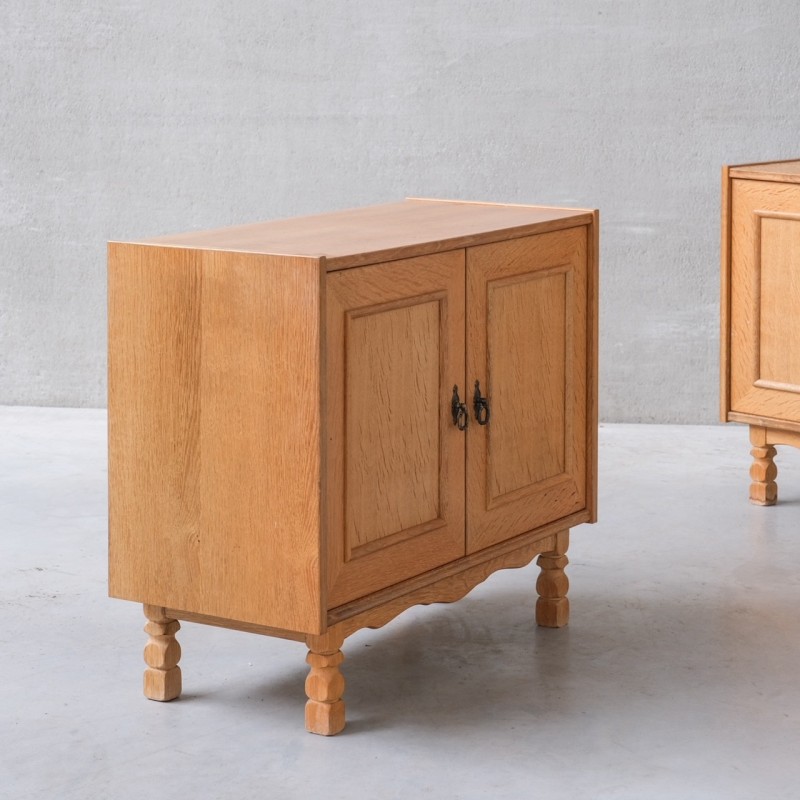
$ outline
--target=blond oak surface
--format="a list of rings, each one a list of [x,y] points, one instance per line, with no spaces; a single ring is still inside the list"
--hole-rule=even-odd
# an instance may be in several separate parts
[[[775,481],[777,474],[777,468],[774,462],[776,451],[769,440],[769,433],[767,429],[756,426],[750,426],[750,438],[752,446],[751,453],[753,460],[750,469],[751,484],[750,489],[750,500],[753,504],[765,506],[777,504],[777,485]]]
[[[144,605],[143,609],[148,621],[144,629],[148,636],[148,641],[144,650],[144,659],[147,665],[143,678],[143,688],[145,696],[149,699],[163,702],[173,700],[180,696],[182,688],[181,670],[178,665],[181,655],[181,649],[175,635],[180,628],[179,622],[169,616],[166,609],[156,606]]]
[[[109,471],[110,501],[109,588],[112,596],[219,617],[308,632],[321,630],[323,606],[319,551],[321,538],[320,394],[321,332],[320,263],[316,260],[111,244],[109,263]]]
[[[157,237],[148,242],[165,246],[318,257],[325,256],[328,271],[429,253],[463,248],[472,245],[543,231],[588,224],[592,218],[591,212],[585,210],[516,205],[507,205],[413,199],[400,202],[346,210],[318,215]]]
[[[722,171],[721,202],[721,235],[720,252],[721,258],[720,281],[720,418],[723,422],[728,421],[730,408],[730,257],[731,203],[730,170],[729,166],[723,166]]]
[[[587,232],[588,242],[587,258],[589,274],[587,280],[587,355],[586,400],[587,404],[586,423],[587,451],[585,455],[586,469],[586,506],[589,513],[589,522],[593,523],[597,521],[597,502],[598,482],[597,477],[598,457],[599,409],[598,391],[599,387],[599,254],[600,250],[599,211],[595,210],[592,215],[592,223]]]
[[[795,265],[800,246],[800,160],[723,167],[721,275],[721,415],[723,420],[749,423],[752,448],[750,502],[761,506],[775,505],[778,494],[775,444],[800,445],[800,351],[796,345],[800,338],[800,274]]]
[[[498,570],[524,567],[538,554],[552,550],[556,547],[556,535],[552,534],[527,541],[514,547],[493,549],[491,557],[481,559],[471,558],[464,559],[460,569],[451,571],[441,570],[441,574],[431,573],[426,582],[422,581],[416,586],[409,587],[402,593],[390,593],[379,603],[358,611],[356,603],[349,609],[341,609],[342,614],[352,614],[344,617],[334,625],[341,628],[347,636],[363,628],[379,628],[413,605],[456,602]]]
[[[791,216],[762,218],[760,235],[761,251],[760,323],[759,340],[760,369],[759,384],[767,388],[771,386],[800,394],[800,348],[792,344],[800,342],[800,272],[797,268],[797,256],[800,251],[800,212]]]
[[[552,548],[539,556],[537,563],[541,571],[536,585],[538,596],[536,607],[536,621],[539,626],[557,628],[567,625],[569,620],[569,600],[566,596],[569,588],[569,582],[564,570],[568,563],[566,554],[569,543],[569,531],[566,530],[554,535]]]
[[[777,445],[788,445],[796,447],[800,447],[800,431],[780,429],[761,428],[762,434],[758,435],[763,437],[763,441],[758,441],[758,444]],[[753,431],[758,429],[754,426],[751,426],[751,442],[755,435]]]
[[[467,254],[467,370],[469,381],[478,380],[491,408],[487,426],[471,425],[467,439],[467,549],[470,553],[573,513],[587,506],[587,458],[591,450],[587,421],[592,393],[586,385],[594,350],[591,343],[593,327],[588,305],[591,283],[588,262],[588,230],[584,227],[468,249]]]
[[[346,320],[345,343],[345,431],[346,488],[345,539],[349,557],[369,551],[372,545],[439,518],[440,506],[440,449],[442,378],[440,374],[442,296],[396,308],[371,308],[366,311],[349,313]]]
[[[452,426],[449,409],[453,383],[464,384],[464,254],[462,250],[338,272],[328,276],[327,307],[327,425],[329,609],[464,555],[464,434]]]
[[[729,167],[731,177],[755,180],[765,180],[795,183],[800,182],[800,160],[794,160],[777,161],[733,166]]]
[[[800,186],[782,183],[733,180],[731,192],[730,251],[730,410],[743,414],[753,414],[777,419],[800,420],[800,359],[795,348],[786,344],[796,341],[800,330],[796,310],[800,301],[800,280],[792,265],[795,249],[800,243]]]
[[[309,649],[306,660],[310,668],[305,684],[307,699],[305,710],[306,730],[312,733],[329,736],[339,733],[345,726],[345,704],[342,698],[345,687],[345,681],[340,669],[344,656],[340,649],[344,639],[342,627],[335,627],[323,635],[307,637],[306,642]]]
[[[365,627],[380,627],[411,606],[422,604],[453,602],[463,596],[497,570],[525,566],[538,554],[555,549],[555,536],[567,526],[573,526],[589,521],[589,513],[584,510],[557,522],[457,560],[336,608],[328,613],[326,633],[317,635],[311,635],[172,609],[163,609],[165,616],[173,619],[229,628],[246,632],[298,641],[319,642],[330,636],[347,636]]]

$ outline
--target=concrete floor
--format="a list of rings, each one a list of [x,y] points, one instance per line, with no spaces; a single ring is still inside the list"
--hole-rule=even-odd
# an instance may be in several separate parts
[[[536,629],[533,620],[536,566],[498,573],[457,604],[412,609],[379,631],[361,631],[345,643],[349,728],[330,740],[303,732],[304,647],[297,643],[188,624],[180,632],[185,695],[171,705],[146,701],[140,693],[144,620],[137,605],[106,598],[105,413],[93,410],[0,408],[0,798],[265,798],[545,798],[798,798],[800,775],[800,453],[785,447],[779,452],[781,505],[764,509],[747,504],[748,440],[744,427],[602,426],[600,524],[574,529],[570,557],[572,622],[565,630]]]

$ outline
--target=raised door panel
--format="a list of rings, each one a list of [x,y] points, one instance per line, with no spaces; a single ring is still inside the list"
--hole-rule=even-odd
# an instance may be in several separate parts
[[[464,250],[346,270],[327,276],[328,359],[328,498],[329,608],[335,607],[464,556],[464,433],[454,427],[450,412],[451,387],[464,381]]]
[[[731,213],[731,300],[730,315],[731,411],[794,421],[800,419],[800,275],[797,258],[800,251],[800,185],[743,180],[733,180]]]
[[[467,249],[467,344],[467,379],[478,381],[489,406],[489,422],[481,427],[473,416],[468,439],[467,550],[471,553],[567,516],[587,507],[586,479],[588,394],[587,389],[587,342],[590,335],[588,308],[587,228],[582,227]]]

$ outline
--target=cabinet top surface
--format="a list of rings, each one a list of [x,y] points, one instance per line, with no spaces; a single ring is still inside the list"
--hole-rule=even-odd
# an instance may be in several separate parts
[[[792,182],[800,182],[800,160],[778,161],[730,166],[730,177],[761,180],[770,180]]]
[[[295,256],[326,257],[329,268],[350,266],[375,260],[396,258],[424,251],[462,247],[502,238],[504,234],[524,235],[589,223],[592,219],[592,211],[582,209],[415,199],[398,202],[351,209],[316,215],[242,225],[212,230],[188,232],[143,240],[140,244]]]

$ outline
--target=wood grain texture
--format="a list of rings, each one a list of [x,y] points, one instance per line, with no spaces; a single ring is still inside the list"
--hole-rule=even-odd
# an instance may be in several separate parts
[[[296,641],[305,641],[307,635],[306,633],[250,623],[240,621],[201,614],[175,609],[167,608],[164,612],[170,617],[179,620],[234,630]]]
[[[460,557],[464,555],[464,434],[453,427],[449,409],[452,386],[464,380],[464,252],[453,252],[338,272],[328,276],[327,307],[327,426],[329,609]]]
[[[592,216],[592,221],[588,231],[588,253],[587,257],[589,273],[587,280],[588,293],[587,300],[587,367],[586,392],[587,396],[586,435],[587,449],[585,454],[586,472],[586,503],[589,514],[588,522],[597,523],[598,503],[598,446],[599,424],[599,335],[600,227],[599,210],[594,210]]]
[[[148,241],[157,245],[312,257],[325,256],[328,270],[333,270],[461,248],[512,237],[585,224],[591,221],[591,211],[531,206],[449,202],[414,199],[405,201],[303,217],[158,237]]]
[[[590,460],[593,440],[588,423],[593,411],[594,388],[588,383],[595,356],[593,340],[595,320],[589,306],[594,277],[589,268],[589,231],[583,227],[468,249],[467,254],[467,368],[469,380],[479,379],[493,412],[488,426],[472,425],[467,440],[467,549],[470,553],[568,515],[594,502],[594,487],[587,487],[587,455]]]
[[[330,736],[341,732],[345,726],[345,704],[342,698],[345,687],[345,681],[340,669],[344,656],[340,649],[344,639],[343,631],[340,625],[320,636],[307,637],[308,652],[306,661],[310,668],[305,684],[306,695],[308,699],[305,708],[306,730],[316,734]]]
[[[800,245],[800,160],[738,166],[723,170],[721,318],[721,413],[723,420],[749,423],[752,448],[750,502],[760,506],[774,505],[778,501],[777,470],[775,444],[800,445],[800,349],[796,346],[800,338],[800,275],[795,265]]]
[[[182,680],[181,671],[178,665],[181,655],[181,649],[175,635],[180,628],[179,622],[169,616],[166,609],[157,606],[143,605],[144,613],[148,620],[144,629],[148,636],[148,641],[144,650],[144,659],[147,665],[143,678],[143,688],[145,696],[149,699],[164,702],[178,698],[182,690]]]
[[[536,605],[536,620],[538,625],[544,627],[558,628],[566,626],[569,620],[569,601],[567,597],[569,582],[565,572],[568,561],[566,554],[569,542],[569,531],[565,530],[554,535],[552,549],[542,553],[536,561],[541,571],[535,587],[539,595]]]
[[[324,604],[320,566],[321,530],[321,263],[317,260],[112,244],[109,263],[109,396],[110,594],[158,606],[185,609],[210,616],[306,632],[320,631]]]
[[[745,179],[775,181],[794,183],[800,183],[800,160],[790,159],[791,160],[766,162],[733,166],[729,167],[731,177]]]
[[[800,432],[800,421],[794,421],[763,416],[758,414],[746,413],[739,413],[731,410],[728,415],[728,421],[732,422],[736,422],[789,431]]]
[[[730,239],[730,405],[733,412],[793,421],[800,420],[800,386],[793,382],[800,377],[800,357],[794,354],[797,348],[787,346],[787,342],[794,342],[798,331],[795,309],[800,298],[800,284],[791,265],[793,250],[800,238],[800,185],[766,181],[734,180],[732,184]]]
[[[730,281],[731,259],[730,239],[731,223],[731,198],[730,167],[724,165],[722,172],[721,204],[720,287],[720,419],[724,422],[729,420],[730,404],[730,313],[731,294]]]
[[[491,440],[487,466],[487,495],[491,503],[514,491],[564,473],[566,466],[566,439],[567,337],[572,321],[567,319],[568,267],[557,267],[489,282],[487,304],[487,353],[503,355],[491,359],[491,427],[488,433]]]
[[[778,499],[778,488],[776,480],[778,471],[774,461],[776,454],[775,445],[787,445],[800,448],[800,429],[790,430],[786,428],[786,423],[779,423],[782,427],[775,428],[758,425],[750,425],[749,432],[752,446],[751,453],[753,459],[750,470],[751,483],[750,488],[750,501],[755,504],[764,506],[775,505]]]
[[[500,553],[491,558],[473,562],[470,566],[465,566],[457,572],[439,578],[371,608],[349,617],[340,624],[347,636],[362,628],[377,628],[381,627],[412,606],[454,602],[462,598],[499,569],[520,568],[526,566],[537,554],[552,550],[556,545],[555,535],[550,535]]]
[[[380,612],[381,607],[406,603],[405,608],[420,602],[409,598],[425,595],[433,584],[446,581],[463,573],[467,573],[485,563],[496,559],[499,564],[511,553],[529,548],[535,554],[548,548],[542,543],[563,529],[589,521],[590,513],[584,509],[563,519],[496,544],[427,572],[421,573],[404,581],[332,609],[328,615],[328,625],[346,624],[348,631],[356,630],[349,621],[353,618]]]
[[[763,428],[763,441],[758,444],[769,445],[789,445],[795,447],[800,447],[800,430],[789,430],[783,429]],[[751,425],[751,442],[753,442],[753,432],[754,428]]]
[[[350,555],[367,551],[372,543],[385,544],[387,538],[440,518],[440,456],[441,400],[440,355],[442,351],[440,310],[442,296],[428,301],[388,309],[384,306],[348,313],[346,326],[346,484],[345,539]]]
[[[752,504],[764,506],[776,505],[777,500],[777,485],[775,479],[777,475],[777,468],[774,462],[776,451],[773,446],[754,446],[750,450],[753,461],[750,468],[751,483],[749,496]]]
[[[762,216],[760,240],[761,248],[760,259],[761,269],[760,306],[758,339],[759,345],[759,376],[757,385],[767,388],[773,388],[800,393],[800,346],[792,346],[800,341],[800,273],[797,267],[797,255],[800,251],[800,205],[797,213],[789,216]]]

